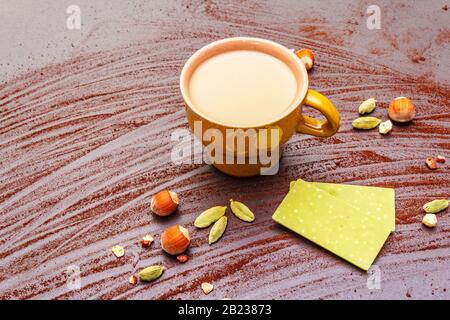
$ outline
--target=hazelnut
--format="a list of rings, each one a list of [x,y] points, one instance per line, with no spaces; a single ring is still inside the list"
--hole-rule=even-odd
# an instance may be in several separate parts
[[[141,246],[145,248],[148,247],[153,243],[154,239],[151,235],[145,235],[141,240]]]
[[[164,251],[171,255],[178,255],[184,252],[188,248],[190,241],[189,233],[187,229],[179,225],[175,225],[166,229],[161,235],[161,246]]]
[[[388,111],[388,114],[391,120],[398,122],[408,122],[412,120],[415,116],[416,112],[415,113],[415,108],[411,100],[405,97],[398,97],[391,101]]]
[[[135,275],[131,275],[133,276],[130,276],[129,281],[130,284],[135,285],[137,284],[138,280],[136,276]]]
[[[441,155],[437,155],[436,158],[436,162],[441,163],[445,163],[446,159],[445,157]]]
[[[179,199],[177,194],[173,191],[163,190],[154,195],[151,199],[151,208],[152,212],[159,216],[167,216],[174,212],[177,208],[179,203]]]
[[[426,158],[425,162],[426,164],[429,169],[433,170],[437,169],[437,165],[435,159],[431,157],[427,157],[429,158]]]
[[[204,281],[201,285],[201,288],[205,295],[209,294],[212,290],[213,292],[214,287],[211,283],[205,282]]]
[[[386,120],[388,121],[382,122],[380,123],[379,128],[379,133],[382,134],[388,134],[392,129],[392,122],[390,120]]]
[[[423,218],[422,223],[426,226],[430,228],[432,228],[436,226],[437,224],[437,218],[435,214],[427,213]]]
[[[125,252],[123,247],[119,245],[114,245],[111,249],[111,250],[116,257],[119,258],[123,256],[124,256]]]
[[[189,256],[185,254],[180,254],[182,255],[177,255],[176,258],[180,263],[184,263],[188,261],[189,260]]]
[[[313,67],[315,58],[314,54],[311,50],[303,48],[295,52],[295,53],[301,60],[304,64],[306,69],[309,70]]]

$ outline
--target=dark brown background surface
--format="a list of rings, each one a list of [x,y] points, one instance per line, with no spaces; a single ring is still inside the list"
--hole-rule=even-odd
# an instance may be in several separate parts
[[[82,12],[82,30],[68,30],[65,25],[67,1],[1,1],[0,5],[0,77],[0,298],[40,298],[59,299],[82,298],[115,299],[217,298],[310,299],[363,298],[450,298],[450,219],[448,210],[439,215],[439,226],[431,231],[421,225],[422,205],[430,199],[450,196],[450,161],[432,173],[424,164],[424,158],[441,153],[450,158],[450,47],[449,10],[446,1],[248,1],[76,1]],[[177,81],[184,61],[197,49],[212,40],[239,35],[264,37],[293,48],[308,47],[316,51],[317,63],[310,75],[311,87],[325,93],[338,107],[342,116],[342,127],[334,137],[325,139],[296,134],[286,146],[279,174],[275,176],[237,179],[225,176],[206,165],[174,165],[169,158],[175,144],[170,138],[174,129],[187,127]],[[391,187],[396,189],[397,232],[390,237],[376,262],[381,272],[381,290],[369,290],[366,285],[367,274],[271,221],[271,215],[287,191],[289,181],[300,177],[305,180]],[[374,115],[386,119],[386,109],[390,100],[402,94],[412,98],[419,114],[412,124],[394,128],[390,136],[382,136],[376,131],[356,132],[351,127],[359,102],[374,96],[380,103]],[[197,214],[208,207],[226,203],[230,197],[243,201],[256,211],[256,222],[246,225],[231,216],[227,233],[216,245],[207,246],[207,230],[195,230],[191,224]],[[193,239],[189,253],[191,260],[183,265],[161,252],[158,236],[165,227],[177,223],[189,226]],[[158,219],[148,213],[151,194],[166,188],[178,191],[182,201],[179,211],[168,219]],[[134,286],[128,285],[128,277],[139,268],[156,263],[163,263],[167,269],[163,277],[154,283]],[[82,271],[81,290],[69,290],[66,284],[66,267],[78,265]],[[368,30],[366,8],[372,4],[381,6],[381,30]],[[141,249],[137,242],[145,233],[156,234],[156,244],[149,250]],[[116,244],[124,245],[127,254],[121,259],[114,258],[109,248]],[[212,282],[216,289],[207,297],[199,290],[202,281]]]

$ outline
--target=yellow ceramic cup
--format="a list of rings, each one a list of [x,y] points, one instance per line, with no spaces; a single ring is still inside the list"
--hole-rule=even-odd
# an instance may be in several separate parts
[[[185,64],[182,70],[180,80],[180,87],[185,103],[189,125],[199,140],[206,146],[211,143],[210,137],[206,140],[203,133],[207,130],[212,129],[221,133],[223,137],[227,136],[227,129],[232,130],[243,129],[241,130],[253,129],[257,131],[264,129],[277,128],[280,133],[280,138],[276,147],[280,154],[284,143],[296,132],[322,137],[329,137],[336,133],[340,124],[340,116],[335,106],[324,96],[318,92],[308,88],[308,75],[304,65],[298,57],[289,49],[275,42],[263,39],[247,37],[237,37],[220,40],[206,45],[193,54]],[[286,63],[295,75],[298,84],[297,95],[288,109],[282,114],[267,122],[252,126],[232,125],[221,123],[202,114],[191,101],[189,93],[189,83],[194,70],[203,62],[214,55],[233,50],[250,50],[262,52],[273,56]],[[252,176],[261,174],[261,169],[265,164],[259,162],[253,163],[242,163],[212,160],[212,165],[224,173],[235,176]],[[303,105],[314,108],[324,115],[327,120],[319,120],[302,114]],[[202,125],[198,130],[198,123]],[[224,139],[223,145],[227,144]],[[194,127],[197,122],[197,128]]]

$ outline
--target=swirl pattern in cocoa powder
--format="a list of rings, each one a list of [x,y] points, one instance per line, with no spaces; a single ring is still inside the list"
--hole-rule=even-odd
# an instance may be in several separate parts
[[[93,298],[99,299],[258,298],[400,298],[413,291],[413,297],[448,297],[450,257],[449,243],[450,227],[448,213],[440,215],[438,229],[430,232],[421,226],[421,206],[430,199],[450,196],[450,170],[447,163],[432,173],[423,163],[426,157],[440,153],[450,156],[450,97],[448,84],[385,66],[340,45],[328,43],[317,31],[318,21],[305,22],[313,27],[301,34],[275,26],[270,27],[257,19],[242,17],[233,2],[227,3],[219,10],[210,2],[188,8],[197,19],[212,19],[208,32],[177,29],[167,37],[79,55],[60,64],[51,64],[8,80],[0,89],[0,298],[51,299]],[[200,46],[218,38],[242,34],[272,39],[292,48],[311,47],[319,58],[310,76],[312,87],[329,96],[342,113],[342,127],[336,136],[326,139],[297,135],[286,144],[279,175],[239,180],[225,176],[208,166],[196,164],[175,165],[170,161],[171,133],[178,128],[188,128],[178,87],[178,76],[184,61]],[[383,272],[383,289],[371,292],[366,286],[367,275],[273,222],[270,216],[288,189],[289,181],[300,177],[306,180],[391,187],[396,189],[398,231],[390,237],[376,262]],[[377,131],[357,132],[351,128],[358,103],[374,95],[380,104],[373,115],[385,119],[388,102],[397,95],[406,95],[416,103],[418,117],[409,125],[395,127],[389,136],[380,136]],[[215,246],[207,246],[207,230],[194,230],[191,224],[199,212],[214,205],[227,204],[229,197],[244,202],[257,214],[255,223],[245,224],[231,217],[226,234]],[[160,251],[158,234],[166,227],[175,223],[190,226],[192,237],[189,262],[183,265]],[[149,214],[150,196],[161,189],[173,189],[180,194],[181,204],[177,213],[165,220]],[[131,286],[127,278],[138,269],[154,263],[163,263],[167,269],[162,278],[152,284]],[[70,290],[66,284],[66,268],[75,264],[81,268],[81,290]],[[137,242],[146,233],[156,235],[155,244],[149,249],[142,249]],[[115,244],[124,245],[127,254],[121,259],[114,258],[109,249]],[[199,285],[205,281],[212,282],[216,289],[208,296],[203,295]],[[262,5],[253,8],[262,15],[271,13]]]

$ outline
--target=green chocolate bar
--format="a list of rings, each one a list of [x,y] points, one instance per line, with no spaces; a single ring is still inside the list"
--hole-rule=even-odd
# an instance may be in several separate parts
[[[359,210],[362,214],[373,215],[378,221],[382,221],[390,227],[393,233],[395,230],[395,193],[394,189],[377,187],[327,183],[307,182],[326,191],[330,194],[343,200],[348,204]],[[292,181],[290,186],[292,187],[297,181]]]
[[[366,214],[352,205],[348,204],[346,200],[312,184],[299,179],[292,187],[290,191],[276,210],[272,217],[275,221],[301,235],[364,270],[368,270],[378,254],[392,230],[392,226],[370,214]]]

